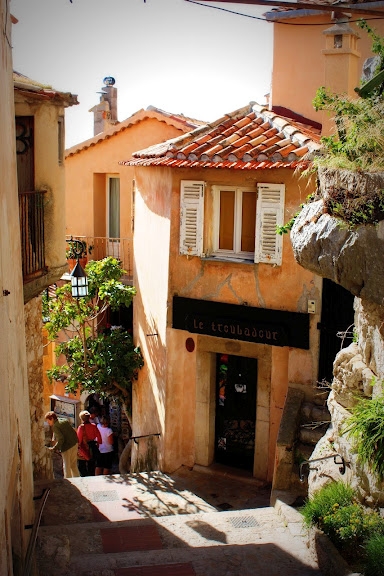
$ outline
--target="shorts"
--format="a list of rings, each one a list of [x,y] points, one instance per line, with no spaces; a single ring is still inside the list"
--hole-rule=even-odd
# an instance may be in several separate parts
[[[114,453],[112,450],[112,452],[104,453],[99,452],[99,453],[96,459],[96,467],[106,469],[110,469],[112,468]]]

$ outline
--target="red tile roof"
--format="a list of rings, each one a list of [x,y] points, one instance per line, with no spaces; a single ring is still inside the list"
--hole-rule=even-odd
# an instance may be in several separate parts
[[[303,156],[320,149],[320,130],[279,115],[258,104],[252,102],[246,106],[226,115],[218,120],[200,127],[186,134],[134,153],[131,159],[118,163],[124,165],[217,168],[250,169],[260,169],[281,167],[294,168],[299,165],[304,165]]]

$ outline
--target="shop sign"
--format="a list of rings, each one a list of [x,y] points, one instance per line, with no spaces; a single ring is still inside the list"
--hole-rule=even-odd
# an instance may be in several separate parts
[[[201,334],[223,338],[279,346],[287,346],[305,349],[309,349],[309,314],[221,303],[217,302],[193,299],[174,296],[173,301],[172,327],[197,334]]]
[[[254,322],[250,322],[221,318],[210,319],[199,316],[186,316],[186,327],[189,332],[204,334],[223,338],[227,338],[267,344],[279,346],[285,346],[287,341],[286,335],[282,326],[274,325],[270,325]]]

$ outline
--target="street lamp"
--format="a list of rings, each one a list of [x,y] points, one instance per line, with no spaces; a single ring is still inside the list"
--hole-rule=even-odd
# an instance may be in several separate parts
[[[88,280],[85,272],[79,262],[78,258],[75,266],[70,275],[71,277],[72,296],[75,298],[86,297],[88,294]]]
[[[75,266],[70,275],[71,279],[72,295],[75,298],[79,298],[88,296],[88,280],[85,272],[81,265],[80,266],[79,258],[82,253],[84,249],[83,242],[72,238],[66,241],[71,244],[72,250],[76,256],[77,262]]]

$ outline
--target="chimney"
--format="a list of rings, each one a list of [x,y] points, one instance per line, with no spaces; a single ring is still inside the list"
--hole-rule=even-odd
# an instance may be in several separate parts
[[[357,42],[360,37],[358,33],[348,25],[348,18],[345,14],[344,17],[336,20],[335,24],[322,32],[326,37],[326,47],[322,52],[325,58],[325,87],[334,93],[351,97],[356,99],[357,95],[354,89],[359,85],[359,76],[358,67],[361,54],[357,49]],[[334,123],[328,112],[323,112],[322,135],[329,135],[334,132]]]
[[[100,103],[93,107],[89,111],[94,113],[94,136],[106,130],[110,127],[118,123],[117,116],[117,88],[114,87],[115,81],[114,77],[107,77],[103,79],[104,85],[101,90]]]

